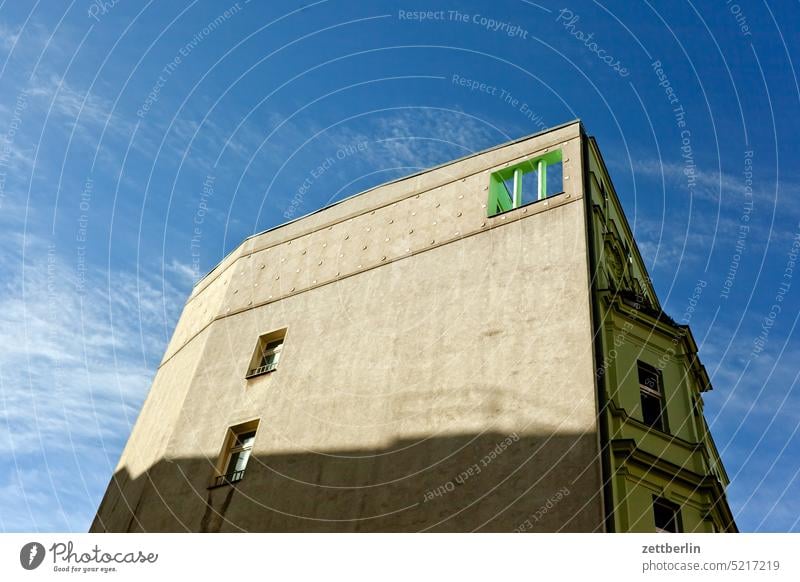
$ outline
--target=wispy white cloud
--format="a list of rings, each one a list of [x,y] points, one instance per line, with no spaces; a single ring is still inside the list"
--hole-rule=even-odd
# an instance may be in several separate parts
[[[375,121],[375,131],[376,141],[384,146],[385,152],[376,152],[377,159],[389,167],[424,169],[446,162],[456,156],[464,156],[503,141],[502,134],[491,125],[464,113],[456,111],[444,111],[437,109],[420,108],[389,113]]]
[[[53,523],[31,522],[28,511],[3,512],[3,527],[10,530],[54,529],[85,530],[140,407],[181,306],[180,300],[188,289],[183,282],[160,281],[145,274],[88,272],[82,284],[74,257],[62,252],[43,239],[28,235],[24,239],[25,263],[21,246],[12,246],[20,237],[4,238],[0,266],[4,275],[0,297],[0,369],[0,424],[6,437],[0,439],[1,490],[13,491],[18,503],[37,505],[37,519],[52,513]],[[65,503],[68,498],[80,504],[80,509]],[[31,479],[30,471],[45,472]],[[49,513],[41,508],[49,502]]]
[[[192,286],[197,281],[199,273],[190,265],[173,258],[170,263],[166,265],[166,271],[173,274],[187,286]]]
[[[800,184],[784,176],[787,170],[783,170],[779,179],[772,175],[763,176],[764,172],[773,171],[772,167],[764,169],[754,164],[752,183],[748,185],[744,173],[744,163],[742,159],[742,172],[736,173],[722,171],[717,168],[705,169],[701,163],[693,167],[692,176],[695,184],[690,193],[700,200],[722,203],[723,207],[735,208],[740,211],[747,199],[746,194],[748,186],[752,189],[752,201],[757,208],[764,208],[774,204],[775,199],[785,208],[789,206],[798,210],[797,199],[800,194]],[[688,192],[686,166],[680,163],[653,158],[639,157],[629,160],[628,164],[623,164],[624,156],[614,156],[611,163],[618,169],[628,172],[632,171],[636,176],[659,181],[664,180],[667,191],[660,194],[666,197],[676,192]]]
[[[1,22],[0,23],[0,46],[6,51],[10,51],[18,42],[20,35],[19,29],[13,28]]]
[[[635,236],[639,248],[648,267],[655,270],[664,268],[669,269],[673,272],[683,264],[694,264],[706,258],[712,247],[714,235],[706,229],[694,228],[688,231],[684,226],[671,221],[663,224],[655,220],[649,219],[637,220]]]
[[[20,146],[13,140],[4,135],[0,135],[0,148],[5,154],[3,159],[8,161],[3,166],[12,167],[19,171],[27,171],[33,164],[33,148]]]
[[[734,198],[728,194],[736,195],[736,199],[740,201],[745,191],[745,185],[743,177],[729,174],[722,172],[705,170],[695,167],[692,174],[695,180],[695,186],[691,193],[703,199],[719,201],[721,193],[723,200],[731,200]],[[636,175],[660,179],[663,177],[668,186],[677,186],[686,191],[687,178],[685,165],[679,163],[649,158],[634,158],[631,162],[632,169]]]
[[[107,122],[112,131],[129,135],[133,130],[135,123],[122,117],[113,111],[113,102],[99,94],[76,86],[64,78],[52,73],[43,73],[31,79],[27,91],[31,97],[38,100],[39,111],[43,112],[50,109],[50,115],[55,116],[54,124],[61,125],[70,132],[74,131],[80,135],[99,138],[100,132]]]

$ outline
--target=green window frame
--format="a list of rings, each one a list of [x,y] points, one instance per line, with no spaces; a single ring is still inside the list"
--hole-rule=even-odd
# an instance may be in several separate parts
[[[562,149],[558,149],[493,173],[490,178],[489,197],[487,208],[489,217],[509,211],[546,198],[547,194],[547,166],[562,162]],[[523,180],[524,174],[537,173],[537,190],[535,199],[524,203]],[[510,189],[508,183],[512,185]]]

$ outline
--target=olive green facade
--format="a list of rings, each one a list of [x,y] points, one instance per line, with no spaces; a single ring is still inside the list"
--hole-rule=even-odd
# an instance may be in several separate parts
[[[710,388],[687,331],[663,317],[597,149],[577,121],[376,188],[244,241],[197,285],[188,300],[91,529],[97,531],[653,531],[652,493],[680,504],[684,530],[703,531],[735,529],[724,499],[725,475],[704,422],[700,392]],[[493,178],[530,160],[559,160],[562,191],[532,202],[491,208]],[[625,373],[645,352],[647,361],[661,364],[672,435],[656,434],[637,422],[638,381]],[[256,433],[245,469],[233,481],[224,475],[237,426]],[[253,372],[257,345],[282,337],[280,361]],[[628,334],[612,361],[607,358],[620,328]]]
[[[728,478],[703,415],[703,393],[712,389],[709,378],[698,357],[696,344],[688,326],[679,324],[663,312],[650,280],[595,140],[589,137],[585,143],[588,172],[585,179],[592,237],[593,289],[598,360],[598,386],[601,405],[600,422],[606,460],[607,496],[614,508],[609,513],[609,531],[653,532],[653,497],[664,498],[679,506],[684,530],[695,532],[736,531],[736,526],[724,493]],[[637,362],[643,362],[660,371],[663,382],[668,429],[663,431],[644,424],[637,372]]]

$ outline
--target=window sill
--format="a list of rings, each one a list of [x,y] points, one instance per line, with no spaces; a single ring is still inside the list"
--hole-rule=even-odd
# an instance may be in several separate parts
[[[559,197],[564,194],[564,190],[560,192],[554,193],[546,197],[539,200],[535,200],[519,206],[508,210],[502,211],[492,214],[487,214],[487,218],[494,218],[520,210],[520,209],[530,207],[543,202]]]
[[[235,485],[243,480],[244,475],[243,474],[237,477],[232,477],[224,475],[217,476],[212,484],[207,487],[208,490],[229,486]]]
[[[652,435],[657,438],[671,442],[675,440],[675,435],[658,428],[654,427],[650,427],[642,422],[646,435]]]
[[[649,435],[653,435],[657,437],[673,441],[681,438],[669,432],[669,426],[663,429],[648,424],[642,420],[629,415],[627,413],[623,413],[624,422],[628,423]]]
[[[249,372],[246,374],[245,379],[249,379],[268,374],[275,372],[277,370],[277,366],[262,370],[259,368]]]
[[[654,433],[671,439],[675,437],[670,433],[668,428],[660,428],[656,426],[652,426],[644,421],[634,418],[630,418],[640,424],[642,428],[646,430],[648,434],[649,433]]]

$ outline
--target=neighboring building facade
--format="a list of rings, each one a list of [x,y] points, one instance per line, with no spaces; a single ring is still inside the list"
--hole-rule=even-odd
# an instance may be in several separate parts
[[[701,393],[711,388],[690,332],[663,314],[596,145],[577,121],[376,188],[246,240],[194,287],[92,527],[92,531],[736,531],[725,497],[727,478],[703,417]]]

